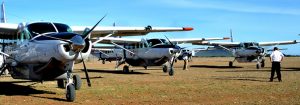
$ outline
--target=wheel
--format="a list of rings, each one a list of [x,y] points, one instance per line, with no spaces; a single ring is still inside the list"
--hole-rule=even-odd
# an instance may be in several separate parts
[[[123,68],[123,72],[125,73],[129,73],[129,66],[125,65]]]
[[[75,89],[75,88],[73,84],[71,84],[67,86],[67,90],[66,97],[67,101],[72,102],[75,100],[75,94],[76,96]]]
[[[172,67],[171,69],[170,67],[169,76],[173,76],[174,75],[174,71]]]
[[[261,65],[260,64],[256,64],[256,68],[259,69],[260,69]]]
[[[63,79],[59,79],[58,81],[57,79],[57,84],[58,88],[65,88],[65,83]]]
[[[105,64],[105,60],[102,60],[102,64]]]
[[[79,75],[74,75],[73,78],[73,82],[76,90],[79,90],[81,87],[81,83],[82,85],[81,79]]]
[[[229,63],[229,67],[233,67],[233,62],[231,60]]]
[[[262,60],[261,65],[262,68],[265,67],[265,62],[266,61]]]
[[[163,72],[166,73],[168,68],[166,65],[163,65]]]

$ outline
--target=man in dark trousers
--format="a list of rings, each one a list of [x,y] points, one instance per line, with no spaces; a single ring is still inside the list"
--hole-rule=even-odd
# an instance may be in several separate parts
[[[270,60],[272,63],[271,73],[270,82],[273,82],[273,79],[275,71],[276,71],[277,77],[280,83],[282,81],[281,76],[281,66],[280,62],[283,60],[284,56],[278,49],[277,47],[274,47],[273,51],[270,56]]]

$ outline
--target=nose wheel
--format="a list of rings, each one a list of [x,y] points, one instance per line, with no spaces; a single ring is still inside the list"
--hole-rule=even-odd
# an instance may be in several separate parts
[[[169,76],[173,76],[174,74],[174,72],[173,67],[170,67],[169,74]]]
[[[167,65],[163,65],[163,72],[166,73],[167,73],[167,69],[168,69]]]
[[[66,97],[67,101],[72,102],[75,100],[76,93],[75,92],[75,86],[73,84],[69,84],[68,86],[67,84],[66,93]]]

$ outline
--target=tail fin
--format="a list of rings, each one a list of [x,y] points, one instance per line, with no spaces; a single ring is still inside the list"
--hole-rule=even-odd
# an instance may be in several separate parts
[[[6,23],[6,19],[5,10],[4,2],[3,0],[1,7],[1,23]]]
[[[232,29],[230,29],[230,34],[231,42],[233,42]]]

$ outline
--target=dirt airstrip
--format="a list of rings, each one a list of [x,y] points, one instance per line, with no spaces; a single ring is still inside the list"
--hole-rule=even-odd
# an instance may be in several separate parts
[[[183,61],[178,61],[175,65],[175,75],[171,77],[166,73],[163,73],[161,67],[149,67],[147,71],[141,67],[129,67],[133,71],[128,74],[121,73],[121,66],[118,70],[114,70],[115,62],[103,64],[101,62],[93,61],[88,62],[87,65],[92,83],[92,87],[88,87],[82,70],[82,64],[75,64],[75,73],[80,75],[83,81],[82,88],[76,92],[76,98],[75,102],[65,102],[65,90],[58,88],[55,81],[39,83],[20,80],[15,80],[8,76],[4,76],[0,77],[0,105],[39,105],[84,104],[88,105],[107,104],[134,104],[138,105],[143,104],[161,104],[165,105],[184,104],[188,105],[199,104],[272,104],[285,105],[300,104],[300,57],[287,57],[282,64],[282,76],[283,82],[277,82],[276,78],[274,82],[268,82],[270,75],[270,63],[267,59],[266,67],[258,70],[256,68],[255,63],[235,63],[233,68],[227,68],[228,62],[234,58],[225,58],[219,57],[211,58],[199,57],[194,59],[189,64],[189,70],[186,71],[182,70]]]

